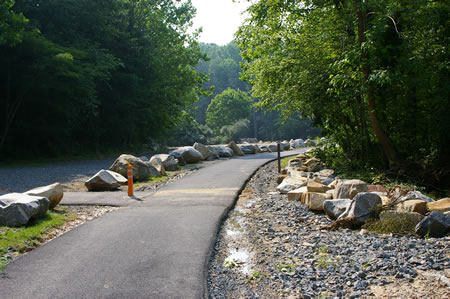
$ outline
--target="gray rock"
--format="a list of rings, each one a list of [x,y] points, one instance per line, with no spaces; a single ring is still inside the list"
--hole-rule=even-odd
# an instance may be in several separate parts
[[[149,161],[148,157],[144,156],[141,156],[138,158],[145,162]]]
[[[337,199],[342,198],[348,198],[353,199],[356,195],[357,194],[361,192],[367,192],[368,188],[367,184],[364,182],[360,180],[347,180],[335,186],[335,192],[333,196],[333,198]]]
[[[181,147],[173,151],[171,154],[175,152],[175,153],[179,153],[186,163],[190,164],[191,163],[196,163],[200,161],[202,161],[203,157],[201,153],[197,150],[190,146],[185,146],[187,147]]]
[[[178,161],[178,165],[181,166],[185,166],[186,164],[186,162],[181,154],[181,152],[177,151],[172,151],[169,155],[173,157]]]
[[[251,144],[243,144],[239,145],[239,146],[241,150],[244,154],[255,154],[257,151],[255,146]]]
[[[152,156],[149,161],[157,170],[161,176],[165,176],[166,174],[165,168],[162,161],[159,157]]]
[[[345,212],[352,202],[352,200],[348,199],[337,199],[333,200],[326,200],[323,205],[324,210],[330,219],[336,219]]]
[[[398,203],[403,202],[409,200],[420,199],[427,202],[433,202],[433,199],[430,198],[424,195],[419,191],[409,191],[406,195],[399,198],[396,202]]]
[[[118,189],[122,184],[127,184],[127,179],[118,173],[112,171],[106,170],[101,170],[86,181],[85,185],[89,191],[110,191]]]
[[[290,143],[286,141],[282,141],[284,142],[280,142],[280,146],[282,150],[282,151],[286,151],[290,149]]]
[[[126,154],[122,154],[124,155],[119,156],[109,169],[110,170],[118,173],[127,178],[127,169],[129,163],[133,168],[133,180],[138,181],[145,180],[152,176],[156,177],[160,175],[156,168],[149,162],[145,162],[138,158],[134,156]]]
[[[239,156],[243,156],[244,154],[244,153],[238,145],[233,141],[231,141],[228,145],[228,147],[232,149],[234,155]]]
[[[208,147],[200,143],[194,143],[193,147],[201,153],[203,160],[207,160],[211,154],[211,152],[208,148]]]
[[[161,160],[165,170],[169,171],[173,171],[177,170],[178,162],[176,158],[174,156],[166,154],[158,154],[151,157],[159,158]]]
[[[63,191],[63,186],[59,183],[55,183],[47,186],[39,187],[27,191],[23,194],[31,195],[34,196],[45,197],[49,199],[49,209],[52,209],[56,207],[62,199],[64,194]]]
[[[276,152],[278,151],[278,147],[277,143],[273,143],[268,145],[267,146],[270,152]],[[283,151],[283,149],[280,144],[280,151]]]
[[[350,205],[345,211],[338,219],[349,218],[354,218],[354,225],[361,225],[365,223],[367,219],[377,217],[381,211],[382,203],[381,198],[376,194],[371,193],[367,192],[362,192],[364,193],[359,193],[355,196]]]
[[[223,145],[216,145],[214,146],[218,151],[218,153],[220,157],[233,157],[234,154],[232,149],[227,146]]]
[[[422,236],[426,236],[427,235],[431,237],[442,237],[449,233],[450,229],[450,217],[438,211],[434,211],[429,214],[419,223],[417,225],[415,229],[416,233]]]
[[[212,161],[213,160],[218,159],[220,158],[218,149],[216,147],[212,146],[207,146],[207,147],[211,154],[210,155],[208,158],[208,161]]]
[[[291,148],[297,148],[304,147],[305,145],[304,141],[302,140],[304,139],[298,139],[292,140],[291,138],[290,144]]]
[[[17,193],[12,193],[0,196],[0,225],[13,226],[15,227],[24,225],[28,223],[31,218],[37,218],[44,217],[49,207],[49,201],[46,197],[38,196],[33,196],[25,194]]]

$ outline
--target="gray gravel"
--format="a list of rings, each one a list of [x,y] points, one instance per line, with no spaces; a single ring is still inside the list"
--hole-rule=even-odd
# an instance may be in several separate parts
[[[36,187],[51,184],[56,182],[65,183],[81,177],[92,176],[101,169],[108,169],[114,161],[114,157],[108,159],[92,160],[64,163],[58,163],[42,166],[22,167],[0,168],[0,192],[23,192]]]
[[[323,213],[313,213],[298,201],[288,201],[286,196],[276,192],[276,165],[271,163],[259,170],[247,185],[234,210],[229,215],[222,228],[209,265],[208,289],[210,298],[277,298],[281,297],[300,298],[342,298],[376,297],[417,298],[450,298],[449,272],[450,266],[449,254],[450,237],[424,240],[416,237],[379,235],[359,230],[341,229],[337,231],[321,230],[322,226],[332,223]]]

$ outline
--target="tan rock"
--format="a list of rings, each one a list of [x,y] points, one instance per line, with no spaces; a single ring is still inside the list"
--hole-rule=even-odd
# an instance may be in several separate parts
[[[334,192],[333,198],[337,199],[344,198],[348,198],[352,199],[359,193],[363,192],[367,192],[368,188],[366,183],[360,180],[348,180],[339,184],[335,187]]]
[[[303,153],[298,155],[295,157],[302,160],[306,160],[310,158],[309,156]]]
[[[439,211],[443,213],[450,211],[450,198],[444,198],[437,201],[427,203],[427,210],[430,211]]]
[[[326,191],[326,194],[329,194],[330,199],[333,199],[334,190],[333,189],[329,189],[331,190]]]
[[[311,210],[318,211],[323,211],[323,205],[324,201],[328,199],[326,195],[327,194],[322,193],[308,192],[302,194],[302,200],[307,207]]]
[[[324,193],[329,190],[331,189],[327,186],[315,181],[309,181],[307,185],[308,192]]]
[[[304,163],[304,165],[308,166],[312,166],[313,164],[320,163],[320,160],[316,158],[311,158],[307,160]]]
[[[244,156],[244,154],[240,147],[233,141],[228,144],[229,149],[230,148],[231,148],[234,154],[234,155],[239,156]]]
[[[277,186],[277,190],[281,193],[286,194],[290,191],[305,186],[307,183],[307,178],[295,177],[290,176],[290,177],[285,178],[281,184]]]
[[[301,198],[302,194],[307,192],[307,187],[302,187],[288,192],[288,200],[297,201],[299,201]]]
[[[398,212],[414,212],[418,213],[422,215],[425,215],[427,211],[427,202],[424,201],[419,199],[416,199],[412,200],[408,200],[400,203],[395,206],[395,210]]]
[[[52,209],[56,207],[62,199],[63,197],[63,186],[59,183],[55,183],[47,186],[39,187],[26,191],[25,194],[33,196],[45,197],[48,198],[49,202],[49,209]]]

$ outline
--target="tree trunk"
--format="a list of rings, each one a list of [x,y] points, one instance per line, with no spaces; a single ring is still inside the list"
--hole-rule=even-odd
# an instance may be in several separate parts
[[[376,117],[375,105],[374,101],[375,99],[373,91],[370,87],[368,82],[370,71],[366,55],[363,54],[361,63],[362,67],[362,71],[364,82],[364,86],[367,91],[367,98],[370,120],[372,128],[381,147],[384,153],[390,162],[397,162],[397,154],[392,142],[387,134],[383,129],[377,116]],[[361,4],[361,0],[354,0],[354,6],[356,13],[358,28],[358,39],[361,46],[366,40],[365,32],[366,30],[366,20],[365,13],[362,9]]]

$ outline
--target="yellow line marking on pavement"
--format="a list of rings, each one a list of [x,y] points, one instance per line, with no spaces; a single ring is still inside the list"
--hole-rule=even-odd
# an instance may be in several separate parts
[[[214,188],[212,189],[189,189],[169,190],[158,191],[154,194],[155,196],[162,195],[183,194],[215,194],[227,192],[234,192],[239,190],[239,188]]]

